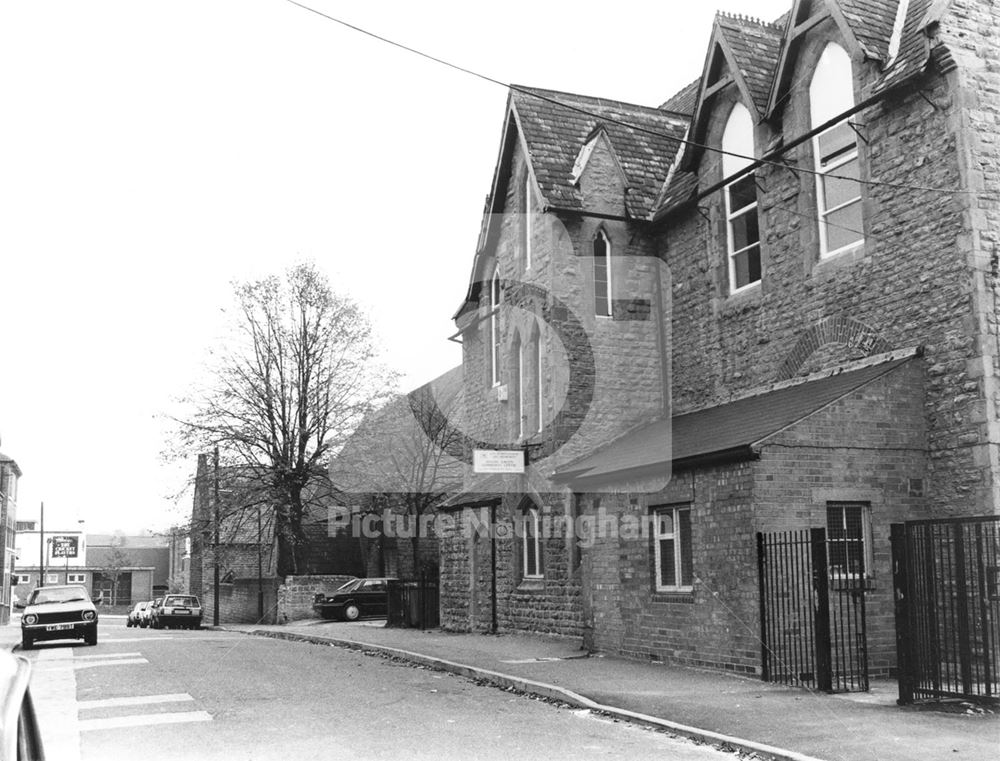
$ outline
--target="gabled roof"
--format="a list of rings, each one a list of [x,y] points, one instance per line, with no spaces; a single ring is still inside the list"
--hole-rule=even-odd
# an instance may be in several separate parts
[[[694,114],[701,79],[694,80],[669,98],[669,99],[659,106],[659,109],[690,117]]]
[[[597,480],[627,471],[632,472],[665,468],[671,463],[675,469],[713,460],[752,458],[754,445],[912,360],[911,355],[852,370],[828,375],[816,380],[794,383],[754,396],[651,423],[629,433],[592,454],[566,465],[552,476],[556,481]]]
[[[872,90],[877,93],[887,90],[909,77],[917,74],[924,70],[929,60],[931,50],[925,33],[928,27],[940,20],[940,16],[950,3],[930,0],[909,0],[899,46],[899,51]]]
[[[756,108],[759,118],[765,114],[772,80],[780,49],[783,29],[777,22],[768,23],[752,18],[718,13],[716,19],[716,24],[735,61],[738,73],[745,85],[745,91],[751,100],[747,105]]]
[[[889,44],[894,26],[898,6],[901,0],[837,0],[844,18],[857,40],[868,56],[884,61],[888,60]]]
[[[583,210],[582,200],[572,177],[573,166],[581,149],[597,128],[603,127],[621,165],[629,191],[624,211],[634,217],[645,218],[651,210],[687,124],[683,118],[660,109],[598,98],[535,88],[512,87],[511,108],[516,114],[539,192],[546,205],[569,210]]]

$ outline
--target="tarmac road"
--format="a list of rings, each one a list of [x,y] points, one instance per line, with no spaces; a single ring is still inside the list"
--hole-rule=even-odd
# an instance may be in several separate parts
[[[477,684],[460,677],[327,646],[296,644],[224,632],[126,629],[122,621],[104,619],[97,647],[71,643],[41,644],[23,655],[34,661],[32,688],[42,723],[48,757],[57,761],[97,761],[132,758],[153,761],[164,759],[436,759],[635,759],[658,758],[676,761],[731,761],[736,757],[708,747]]]

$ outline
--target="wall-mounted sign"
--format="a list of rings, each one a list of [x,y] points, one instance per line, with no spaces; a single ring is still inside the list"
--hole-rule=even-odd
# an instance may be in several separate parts
[[[78,555],[78,536],[53,536],[51,539],[52,546],[51,557],[70,558],[76,558]]]
[[[490,450],[474,449],[473,454],[473,469],[475,473],[492,473],[519,474],[525,472],[525,450]]]

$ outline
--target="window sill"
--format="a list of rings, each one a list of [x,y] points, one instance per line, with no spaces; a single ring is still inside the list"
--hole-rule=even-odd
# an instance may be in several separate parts
[[[516,592],[525,592],[542,591],[544,588],[544,577],[532,577],[528,578],[524,578],[516,588]]]
[[[758,280],[753,283],[734,291],[730,290],[726,298],[727,303],[733,303],[742,301],[748,299],[756,298],[760,296],[762,289],[762,280]]]
[[[863,242],[852,248],[848,248],[829,255],[821,255],[812,267],[812,276],[831,274],[844,267],[851,267],[866,256],[866,246]]]
[[[693,590],[654,590],[652,598],[652,602],[657,603],[679,603],[690,604],[694,602],[694,594]]]

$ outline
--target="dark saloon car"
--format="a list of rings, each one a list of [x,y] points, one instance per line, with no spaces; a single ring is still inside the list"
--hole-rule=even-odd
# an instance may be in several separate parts
[[[29,597],[21,618],[22,648],[29,651],[37,641],[65,639],[83,639],[87,645],[96,645],[98,641],[98,615],[85,587],[78,585],[40,587],[34,590]]]
[[[388,609],[388,582],[396,580],[392,578],[380,577],[378,578],[355,579],[342,586],[331,595],[317,594],[313,606],[314,611],[322,618],[328,620],[339,619],[353,621],[365,616],[386,616]]]
[[[196,629],[200,627],[202,622],[202,610],[199,599],[192,595],[173,594],[165,596],[162,600],[155,603],[151,614],[151,624],[153,629],[170,628],[183,628]]]

